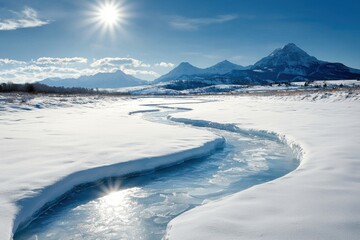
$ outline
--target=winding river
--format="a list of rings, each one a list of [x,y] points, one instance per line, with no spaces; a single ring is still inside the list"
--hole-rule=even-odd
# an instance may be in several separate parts
[[[243,190],[252,186],[276,179],[294,170],[300,164],[292,148],[277,139],[277,138],[254,132],[247,132],[229,125],[211,124],[204,121],[186,121],[182,119],[168,119],[167,115],[188,109],[178,109],[163,105],[152,105],[150,111],[133,113],[135,115],[140,115],[147,120],[168,124],[187,124],[191,127],[198,128],[204,128],[224,137],[226,142],[223,148],[218,150],[208,157],[197,159],[149,173],[133,176],[105,179],[96,183],[86,184],[75,189],[68,194],[59,202],[49,209],[45,210],[28,226],[15,234],[14,239],[112,239],[161,239],[165,232],[168,222],[180,214],[195,207]]]

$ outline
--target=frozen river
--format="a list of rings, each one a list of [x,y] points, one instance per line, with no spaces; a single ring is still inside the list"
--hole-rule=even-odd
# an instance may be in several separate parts
[[[14,240],[23,239],[161,239],[165,232],[168,222],[180,214],[195,207],[245,189],[257,184],[263,183],[280,177],[295,169],[299,163],[290,147],[274,138],[254,133],[248,134],[234,130],[230,131],[222,129],[221,125],[207,126],[206,129],[225,138],[226,142],[223,148],[218,150],[211,155],[207,157],[186,162],[181,164],[140,175],[117,178],[105,179],[99,182],[80,186],[69,193],[56,205],[42,212],[35,221],[14,236]],[[160,111],[140,113],[145,119],[166,124],[182,124],[167,120],[166,116],[179,110],[159,108]],[[205,127],[198,123],[193,123],[194,128]]]

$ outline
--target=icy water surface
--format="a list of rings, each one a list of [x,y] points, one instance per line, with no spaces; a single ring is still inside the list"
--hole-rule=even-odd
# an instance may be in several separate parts
[[[117,178],[107,179],[98,183],[80,187],[71,192],[58,204],[44,212],[26,228],[15,235],[14,240],[27,239],[150,239],[162,239],[168,222],[183,212],[212,200],[220,198],[253,186],[282,176],[295,169],[299,163],[291,149],[283,143],[266,138],[243,135],[238,133],[215,129],[206,128],[226,138],[226,145],[209,157],[195,160],[143,175],[124,178]],[[146,119],[166,123],[165,117],[169,112],[159,112],[145,113]]]

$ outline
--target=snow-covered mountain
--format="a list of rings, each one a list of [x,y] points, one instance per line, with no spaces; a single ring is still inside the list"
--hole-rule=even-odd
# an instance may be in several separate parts
[[[175,68],[168,73],[162,76],[155,80],[154,81],[155,83],[171,81],[172,80],[179,80],[183,78],[185,76],[190,76],[195,75],[202,74],[203,70],[204,69],[198,68],[196,67],[187,62],[182,62]]]
[[[78,78],[70,78],[66,79],[56,78],[49,78],[41,81],[38,83],[45,84],[50,86],[63,87],[72,87],[95,88],[111,88],[130,87],[135,86],[144,85],[148,84],[148,82],[134,77],[123,72],[119,70],[113,73],[98,73],[94,75],[88,76],[82,76]]]
[[[332,63],[319,60],[315,57],[308,54],[293,43],[289,43],[282,48],[277,49],[268,56],[258,61],[252,66],[245,68],[227,61],[224,61],[206,69],[199,69],[187,63],[185,68],[182,63],[171,72],[156,80],[159,82],[176,81],[172,84],[175,89],[182,89],[188,85],[192,87],[205,85],[232,84],[248,84],[252,85],[265,84],[275,82],[289,82],[309,80],[326,80],[349,79],[360,79],[360,70],[350,68],[341,63]],[[187,84],[183,81],[191,81],[191,84]]]
[[[259,79],[267,81],[295,81],[299,80],[338,79],[352,79],[360,77],[358,70],[350,68],[340,63],[332,63],[319,60],[315,57],[311,56],[291,42],[282,48],[277,49],[268,56],[255,63],[248,74],[251,79],[255,80]]]
[[[227,60],[225,60],[223,61],[203,70],[205,74],[225,74],[230,72],[234,70],[243,70],[247,68],[240,65],[235,64]]]
[[[350,68],[341,63],[332,63],[319,60],[315,57],[308,54],[293,43],[289,43],[283,47],[275,50],[268,56],[263,58],[251,66],[245,67],[232,63],[226,60],[207,68],[199,68],[194,66],[187,62],[183,62],[168,73],[153,81],[153,83],[166,83],[171,82],[171,88],[176,90],[217,85],[222,84],[253,85],[266,84],[276,82],[288,82],[314,80],[360,79],[360,70]],[[92,76],[82,76],[78,78],[62,79],[55,78],[51,79],[46,79],[40,82],[52,86],[76,87],[99,88],[114,88],[138,86],[147,84],[149,83],[126,74],[119,70],[114,73],[99,73]]]
[[[260,60],[254,64],[254,68],[268,68],[282,66],[286,65],[289,66],[299,66],[299,65],[308,67],[313,64],[315,63],[319,63],[320,61],[316,58],[312,56],[311,56],[301,49],[294,44],[293,43],[289,43],[282,48],[277,49],[273,51],[270,55]]]
[[[245,67],[232,63],[226,60],[204,69],[196,67],[187,62],[183,62],[181,63],[175,68],[168,73],[162,76],[154,81],[155,83],[172,81],[175,80],[191,80],[193,76],[197,76],[201,78],[203,76],[217,74],[223,74],[228,73],[234,70],[240,70],[245,69]]]

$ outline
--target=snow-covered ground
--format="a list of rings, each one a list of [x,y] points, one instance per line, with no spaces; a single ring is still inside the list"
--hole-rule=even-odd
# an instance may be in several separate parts
[[[198,120],[224,124],[234,124],[240,129],[253,129],[276,133],[283,137],[287,143],[302,147],[302,162],[297,170],[277,180],[257,186],[217,201],[208,203],[183,214],[171,221],[167,230],[166,239],[357,239],[360,234],[360,162],[359,158],[360,128],[358,121],[360,114],[359,91],[323,91],[319,93],[290,93],[277,96],[219,96],[172,98],[156,98],[40,97],[36,98],[20,96],[15,98],[7,96],[0,97],[0,233],[0,239],[9,239],[18,226],[29,218],[45,204],[54,200],[76,185],[109,176],[121,175],[155,168],[208,154],[223,143],[223,139],[205,130],[194,129],[186,126],[168,125],[146,121],[137,115],[128,113],[157,109],[150,104],[166,103],[176,107],[191,108],[192,111],[173,114],[173,119],[182,122]]]
[[[179,83],[173,82],[173,84],[165,83],[158,83],[160,84],[141,86],[115,89],[103,89],[111,92],[115,91],[116,92],[137,95],[177,95],[200,94],[229,94],[227,93],[235,94],[259,92],[271,92],[295,90],[303,90],[307,91],[312,90],[318,90],[319,88],[326,89],[332,89],[341,87],[347,89],[358,89],[360,86],[360,80],[324,80],[314,81],[310,83],[306,86],[305,82],[292,82],[291,85],[280,84],[264,85],[265,86],[259,85],[252,86],[244,85],[222,84],[217,84],[213,85],[214,83],[210,81],[205,80],[201,80],[200,83],[207,83],[211,86],[192,88],[188,89],[178,90],[173,89],[174,86],[179,86]]]
[[[209,203],[184,213],[169,223],[166,238],[171,240],[202,239],[307,239],[340,239],[355,240],[360,238],[360,152],[359,148],[360,138],[360,111],[359,92],[348,94],[340,92],[322,94],[296,95],[251,97],[239,96],[215,97],[221,101],[191,106],[194,110],[190,112],[175,114],[177,118],[212,121],[218,123],[236,123],[240,128],[249,129],[260,129],[278,133],[286,138],[290,142],[295,142],[301,146],[303,150],[302,162],[298,169],[285,176],[274,181],[259,185],[220,200]]]
[[[176,163],[209,154],[223,143],[223,139],[207,131],[197,130],[184,126],[173,126],[146,121],[135,115],[129,115],[129,112],[149,109],[141,104],[150,104],[155,100],[151,99],[142,100],[121,98],[72,97],[34,98],[27,96],[2,96],[0,113],[0,239],[8,240],[19,226],[30,219],[33,214],[46,204],[54,200],[77,185],[88,182],[93,182],[102,178],[112,176],[119,176],[140,171],[151,170],[158,167]],[[185,99],[166,99],[166,102],[179,101],[190,101]]]

